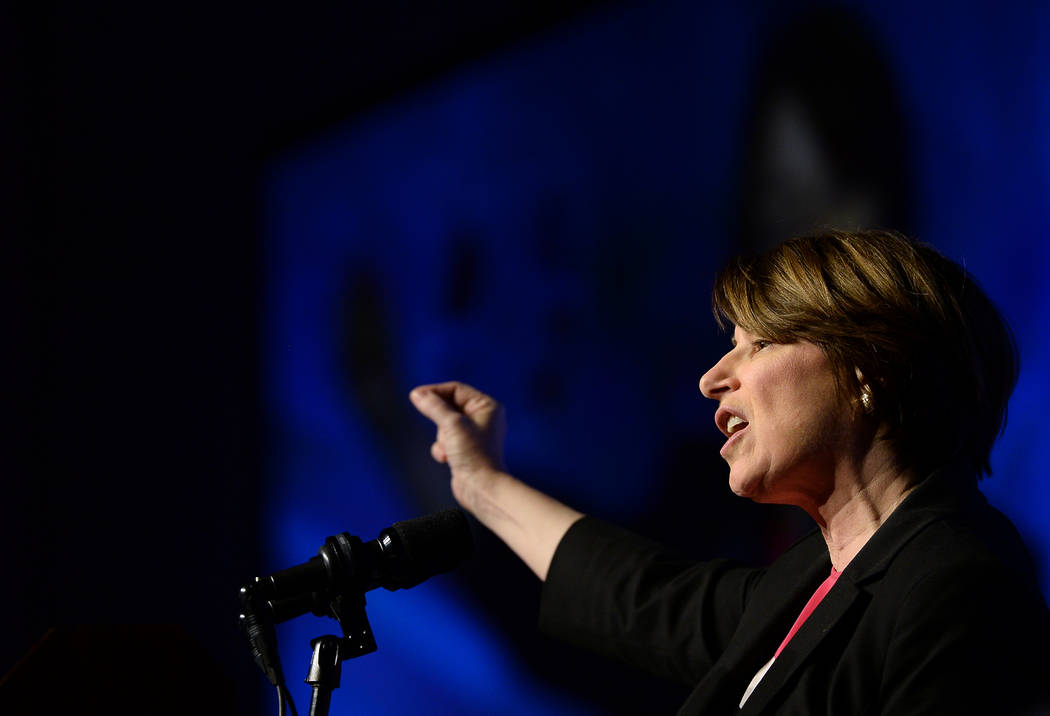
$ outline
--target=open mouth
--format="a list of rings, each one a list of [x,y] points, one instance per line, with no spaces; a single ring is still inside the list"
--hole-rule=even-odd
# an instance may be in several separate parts
[[[743,436],[749,426],[748,422],[733,415],[727,424],[725,432],[729,437],[719,452],[724,458],[728,449]]]
[[[750,424],[745,420],[736,416],[731,416],[728,421],[727,426],[727,432],[730,437],[736,433],[744,429]]]

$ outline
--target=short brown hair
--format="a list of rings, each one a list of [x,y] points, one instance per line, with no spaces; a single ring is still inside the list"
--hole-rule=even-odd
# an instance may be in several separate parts
[[[921,479],[932,468],[960,459],[969,462],[979,475],[990,474],[989,452],[1005,426],[1007,403],[1019,373],[1017,353],[1011,329],[974,279],[964,268],[929,247],[892,232],[832,230],[822,234],[791,239],[763,254],[735,259],[718,274],[712,300],[716,318],[724,328],[727,321],[774,342],[808,341],[822,348],[834,366],[839,389],[858,404],[862,386],[855,372],[859,369],[873,396],[872,414],[888,428],[886,434],[903,466],[914,468]]]

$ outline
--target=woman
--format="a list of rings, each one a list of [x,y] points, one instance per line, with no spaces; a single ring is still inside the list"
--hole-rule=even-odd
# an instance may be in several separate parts
[[[720,323],[733,323],[732,347],[700,380],[700,391],[718,403],[714,421],[727,438],[722,450],[733,492],[756,501],[796,505],[807,511],[819,527],[764,569],[721,560],[694,563],[671,556],[660,546],[574,510],[513,478],[503,464],[504,411],[495,400],[461,383],[421,386],[410,393],[414,405],[438,426],[432,456],[450,466],[455,499],[506,542],[544,582],[540,626],[553,634],[695,686],[681,714],[818,714],[1041,713],[1048,708],[1050,620],[1024,546],[1009,521],[983,500],[975,481],[989,470],[989,453],[1004,424],[1007,401],[1016,379],[1016,354],[1008,327],[965,270],[930,249],[893,233],[835,232],[790,240],[762,256],[734,261],[716,279],[713,304]]]

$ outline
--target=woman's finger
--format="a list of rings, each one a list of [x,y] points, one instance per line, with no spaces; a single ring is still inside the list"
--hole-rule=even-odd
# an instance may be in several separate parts
[[[448,381],[448,382],[419,386],[415,390],[435,393],[452,406],[469,413],[474,405],[496,404],[495,400],[483,392],[468,384],[458,381]]]
[[[412,390],[409,397],[414,406],[424,415],[435,423],[439,423],[443,420],[447,420],[449,416],[459,414],[458,410],[452,405],[437,391],[436,386],[422,386]]]

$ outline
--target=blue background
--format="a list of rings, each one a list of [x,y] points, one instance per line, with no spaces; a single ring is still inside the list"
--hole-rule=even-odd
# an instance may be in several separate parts
[[[500,398],[509,412],[508,466],[517,475],[585,511],[645,529],[696,553],[765,560],[806,525],[783,508],[733,505],[720,461],[710,459],[721,441],[695,382],[724,348],[707,306],[713,272],[738,248],[733,233],[750,97],[763,45],[807,6],[801,3],[664,3],[597,9],[308,137],[271,158],[264,184],[264,403],[269,429],[263,521],[268,563],[275,567],[301,562],[329,535],[348,529],[368,540],[392,522],[451,505],[444,469],[429,462],[430,426],[411,411],[406,394],[416,383],[463,379]],[[945,4],[845,2],[867,28],[895,83],[911,153],[905,160],[914,191],[913,234],[968,267],[1017,331],[1023,373],[983,492],[1019,526],[1040,565],[1042,584],[1050,584],[1050,491],[1042,470],[1049,458],[1042,421],[1050,374],[1047,230],[1050,224],[1050,7],[1043,3],[959,7]],[[345,665],[332,713],[546,713],[637,712],[636,704],[603,702],[599,690],[575,689],[529,660],[553,658],[544,644],[519,646],[502,626],[507,619],[535,622],[535,595],[512,577],[503,610],[485,602],[500,592],[477,586],[506,554],[486,545],[466,576],[441,576],[409,592],[369,594],[369,613],[381,651]],[[285,668],[291,682],[309,655],[307,640],[336,626],[310,617],[278,628]],[[669,503],[677,503],[676,526],[663,520]],[[297,688],[301,709],[309,692]]]

